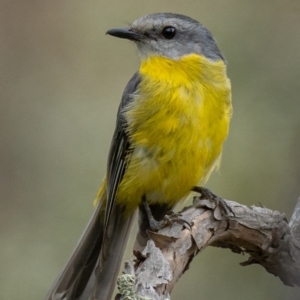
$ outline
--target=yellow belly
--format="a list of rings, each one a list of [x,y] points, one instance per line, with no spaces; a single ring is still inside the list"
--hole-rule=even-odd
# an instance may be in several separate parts
[[[221,153],[223,143],[227,136],[231,111],[231,100],[230,83],[227,77],[224,62],[214,62],[195,54],[183,57],[179,62],[159,57],[153,57],[143,62],[140,69],[142,80],[133,100],[126,109],[125,114],[127,122],[130,142],[134,150],[130,156],[128,166],[117,192],[117,201],[125,205],[128,211],[135,209],[141,201],[141,197],[145,194],[149,203],[162,203],[167,202],[172,205],[178,202],[190,192],[191,188],[207,178],[212,170],[216,165]]]

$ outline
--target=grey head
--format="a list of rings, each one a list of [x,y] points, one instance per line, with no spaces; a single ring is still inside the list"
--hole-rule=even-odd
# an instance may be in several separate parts
[[[129,28],[116,28],[107,31],[107,34],[121,38],[124,38],[135,42],[142,57],[146,57],[150,55],[158,55],[174,59],[177,59],[184,55],[192,54],[193,53],[202,55],[212,60],[225,60],[219,49],[215,40],[210,32],[201,24],[197,21],[189,17],[183,15],[170,13],[156,13],[144,16],[133,22]]]

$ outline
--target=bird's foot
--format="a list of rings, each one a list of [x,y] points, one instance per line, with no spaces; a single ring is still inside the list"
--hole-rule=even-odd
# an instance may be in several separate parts
[[[189,227],[190,229],[191,225],[190,223],[180,217],[183,216],[179,213],[175,213],[172,211],[167,212],[163,219],[159,221],[155,220],[153,216],[148,202],[147,201],[145,196],[143,196],[142,201],[149,221],[150,229],[153,231],[158,231],[163,228],[167,226],[171,226],[176,223],[179,223]]]
[[[206,199],[214,203],[215,205],[214,211],[218,206],[225,217],[227,224],[226,230],[227,229],[228,229],[230,224],[230,220],[231,216],[235,217],[235,214],[231,207],[221,198],[210,191],[209,189],[202,187],[195,186],[192,190],[193,191],[201,194],[200,199]]]

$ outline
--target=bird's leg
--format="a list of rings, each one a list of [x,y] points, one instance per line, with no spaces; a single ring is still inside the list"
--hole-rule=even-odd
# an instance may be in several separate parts
[[[200,200],[201,199],[206,199],[211,201],[215,203],[215,208],[218,207],[220,208],[226,219],[228,227],[231,215],[232,214],[234,218],[235,216],[234,212],[231,207],[227,205],[227,203],[221,198],[210,191],[209,189],[202,187],[195,186],[192,190],[193,191],[201,194]]]
[[[145,195],[143,195],[142,198],[142,205],[143,205],[148,218],[149,223],[151,231],[157,231],[169,225],[171,225],[177,222],[178,223],[187,224],[189,228],[191,225],[186,221],[180,218],[182,214],[178,213],[175,213],[172,211],[167,212],[164,216],[164,218],[160,221],[155,220],[152,213],[151,209]]]
[[[143,205],[148,218],[149,223],[151,230],[156,231],[160,230],[161,229],[167,225],[169,224],[167,219],[165,217],[160,221],[155,220],[154,218],[148,202],[145,195],[143,195],[142,198],[142,203]]]

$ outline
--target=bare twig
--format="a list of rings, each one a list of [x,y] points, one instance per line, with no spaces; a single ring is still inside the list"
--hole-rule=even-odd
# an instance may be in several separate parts
[[[300,286],[300,198],[297,204],[289,225],[284,214],[262,207],[248,207],[232,201],[224,200],[234,214],[230,219],[229,223],[222,215],[222,211],[210,201],[194,197],[194,205],[183,210],[182,218],[189,223],[190,227],[177,223],[169,227],[164,228],[157,233],[149,232],[150,239],[145,249],[141,252],[135,252],[136,259],[134,266],[127,264],[126,274],[119,277],[119,286],[121,293],[118,297],[122,299],[168,299],[171,292],[176,282],[185,271],[196,254],[204,250],[207,246],[211,246],[231,249],[235,253],[246,253],[250,255],[249,259],[240,265],[259,264],[265,268],[267,272],[279,277],[285,285],[294,286]],[[130,291],[126,286],[130,286]]]

